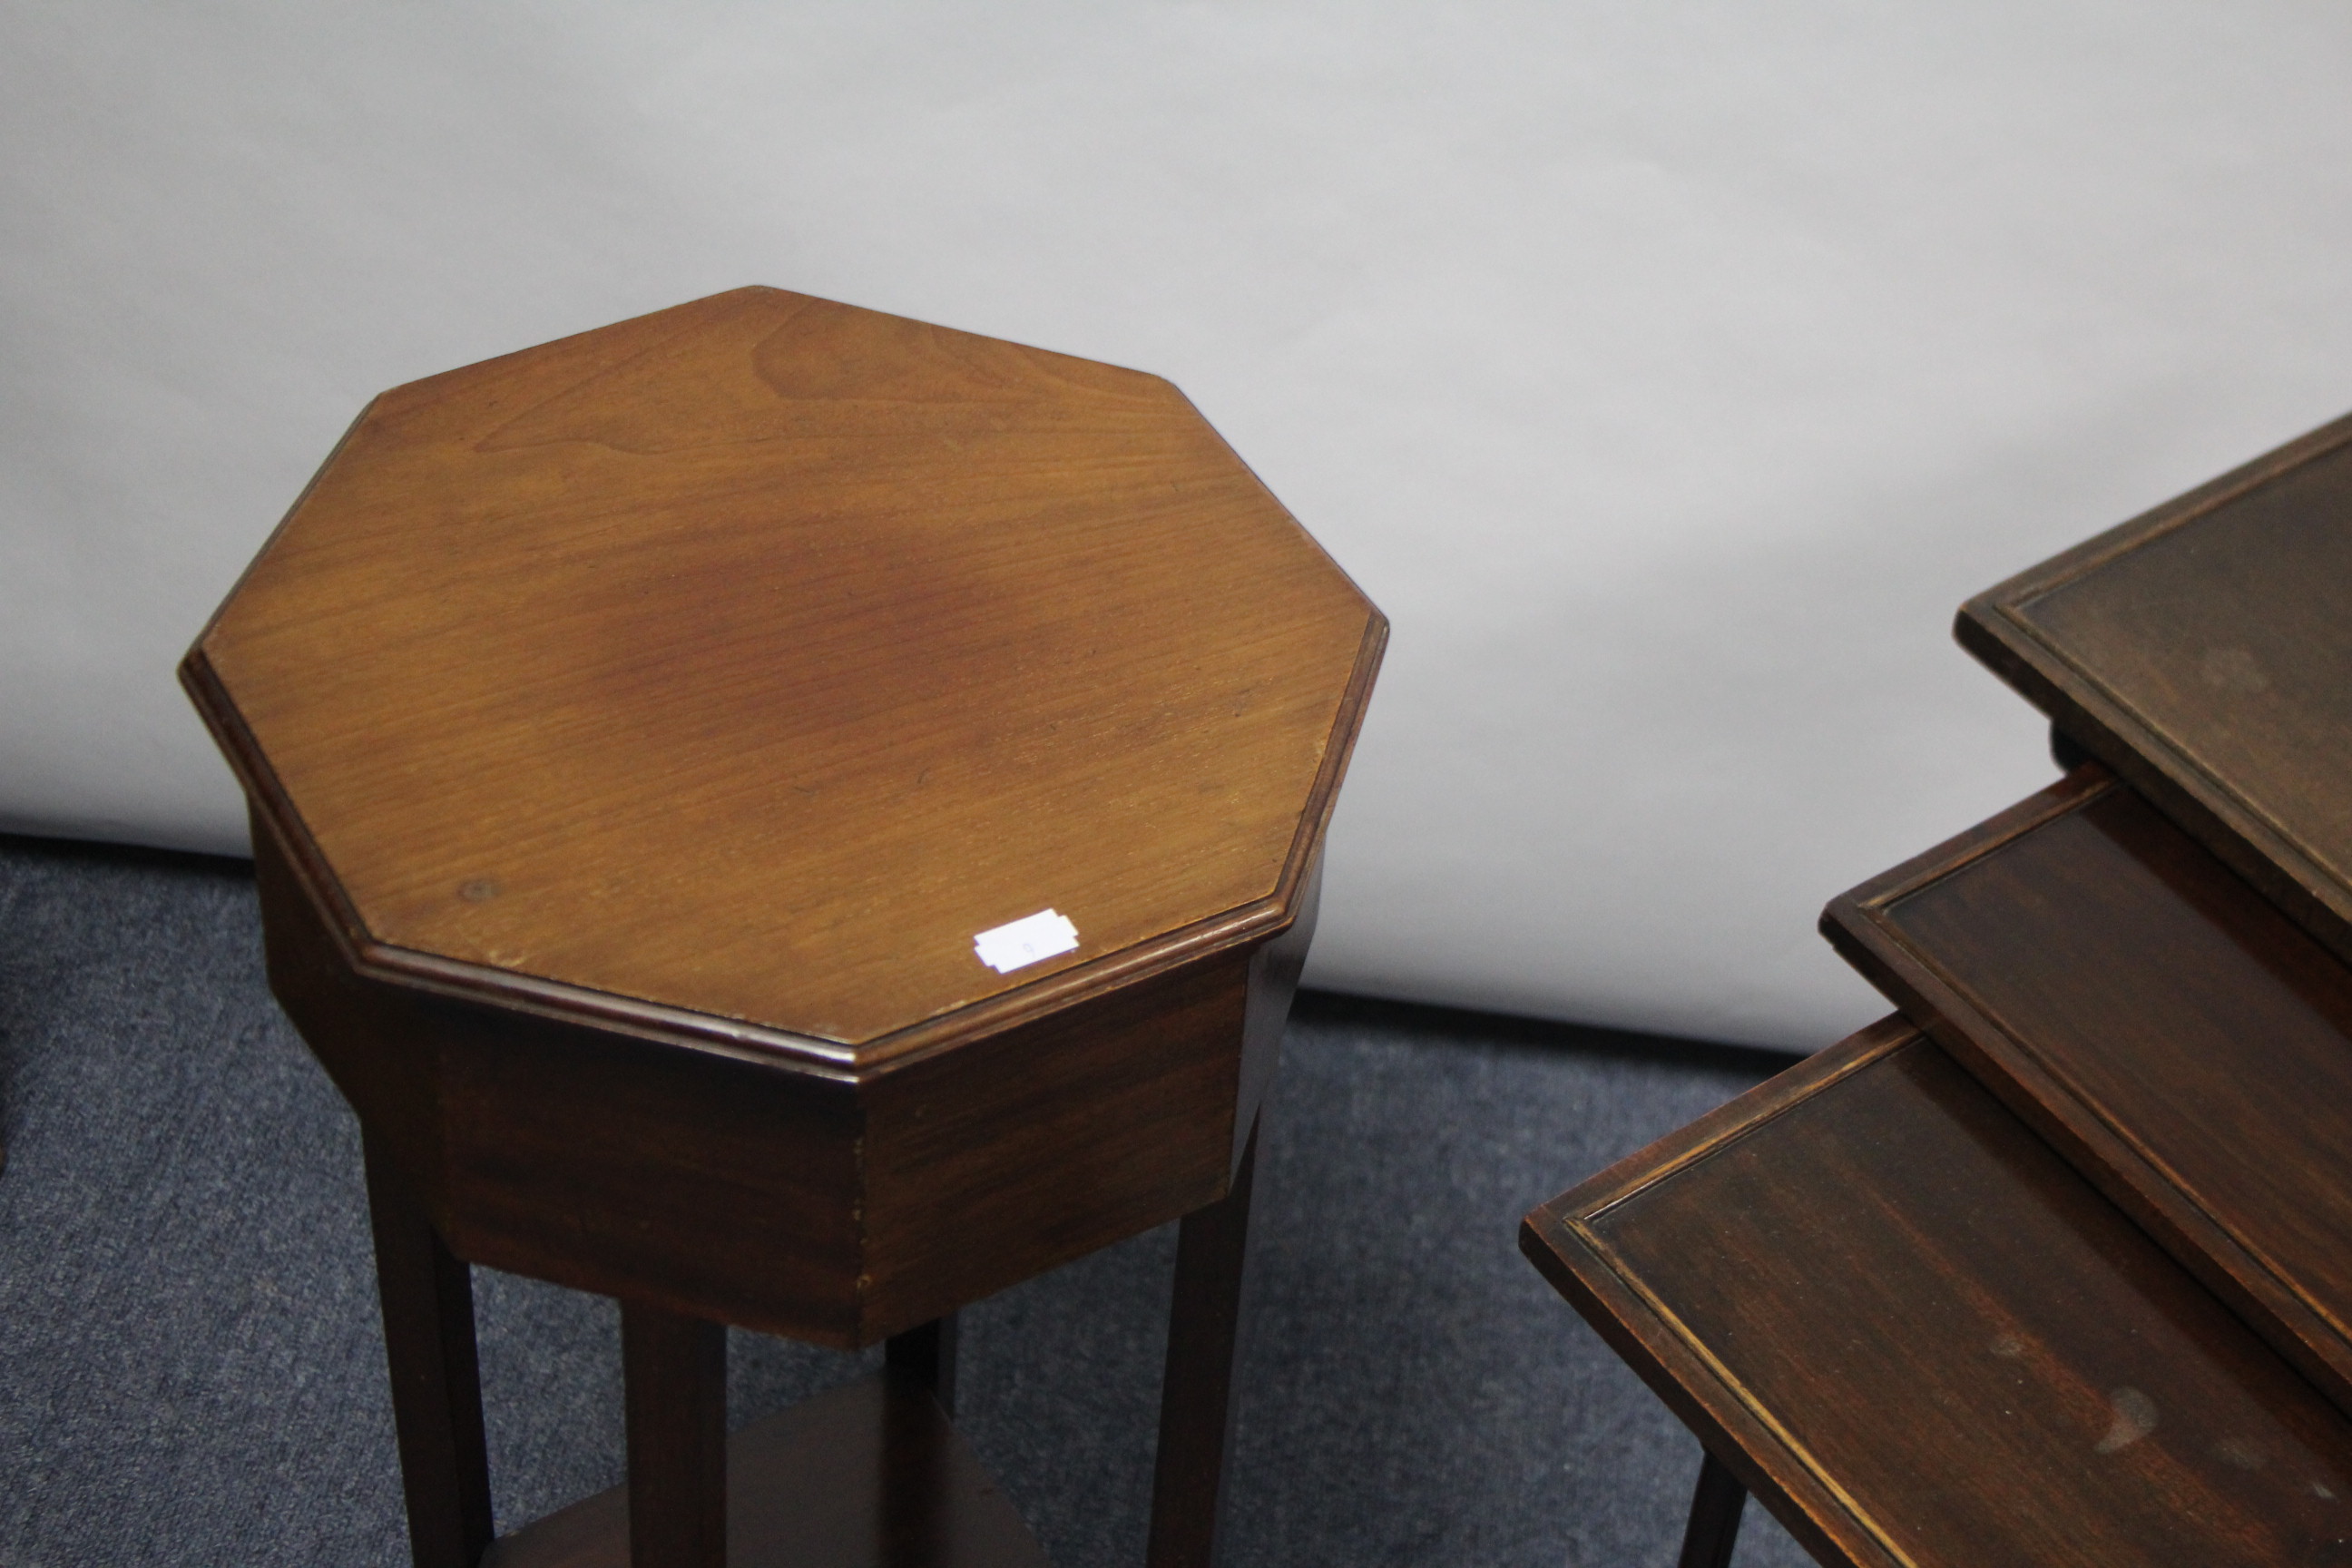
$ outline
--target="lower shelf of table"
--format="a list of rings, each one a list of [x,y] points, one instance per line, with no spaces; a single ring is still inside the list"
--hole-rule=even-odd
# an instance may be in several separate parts
[[[735,1433],[729,1443],[729,1568],[1045,1568],[1046,1559],[1035,1539],[928,1390],[887,1372],[842,1386]],[[627,1489],[618,1487],[553,1513],[493,1543],[483,1568],[628,1568]]]

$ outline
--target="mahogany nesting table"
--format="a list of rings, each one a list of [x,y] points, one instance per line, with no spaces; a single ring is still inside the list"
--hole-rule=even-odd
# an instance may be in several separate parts
[[[1961,609],[1959,640],[2052,718],[2059,783],[1831,902],[1822,931],[1902,1012],[1533,1212],[1522,1234],[1528,1254],[1694,1427],[1706,1447],[1684,1568],[1724,1568],[1749,1488],[1825,1563],[1876,1568],[1960,1568],[1978,1563],[2315,1568],[2352,1563],[2352,418],[2344,418],[2011,579]]]
[[[362,413],[189,654],[182,677],[249,795],[272,989],[361,1120],[415,1562],[426,1565],[1036,1563],[1038,1549],[950,1426],[957,1309],[1071,1258],[1182,1216],[1150,1552],[1153,1563],[1205,1563],[1213,1550],[1257,1114],[1314,918],[1320,842],[1385,639],[1386,622],[1171,385],[1155,377],[780,291],[751,288],[395,388]],[[629,1482],[493,1543],[467,1265],[478,1262],[614,1297],[622,1303]],[[724,1324],[848,1349],[887,1341],[887,1372],[727,1437]]]

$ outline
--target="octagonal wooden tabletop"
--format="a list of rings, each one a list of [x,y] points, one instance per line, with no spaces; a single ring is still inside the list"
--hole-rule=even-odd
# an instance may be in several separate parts
[[[183,675],[263,814],[301,864],[365,968],[444,989],[523,990],[548,1007],[722,1022],[742,1038],[854,1060],[935,1036],[943,1020],[1101,986],[1286,924],[1334,795],[1385,638],[1385,620],[1174,387],[1160,378],[772,289],[747,288],[392,390],[363,412],[192,651]],[[974,939],[1051,910],[1076,944],[1000,971]]]

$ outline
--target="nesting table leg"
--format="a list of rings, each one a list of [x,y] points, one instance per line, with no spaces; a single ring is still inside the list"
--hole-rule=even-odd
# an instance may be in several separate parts
[[[1254,1126],[1227,1197],[1181,1220],[1170,1327],[1148,1555],[1149,1568],[1209,1568],[1215,1560],[1223,1520],[1222,1480],[1234,1412],[1230,1394],[1244,1328],[1242,1317],[1250,1203],[1259,1130]]]
[[[1729,1568],[1748,1495],[1745,1487],[1711,1450],[1705,1453],[1677,1568]]]
[[[415,1568],[474,1568],[492,1539],[492,1518],[469,1269],[447,1249],[407,1184],[367,1141],[365,1163],[383,1329]]]

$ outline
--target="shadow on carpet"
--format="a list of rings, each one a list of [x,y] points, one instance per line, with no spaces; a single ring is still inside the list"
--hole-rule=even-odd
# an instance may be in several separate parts
[[[0,1111],[9,1152],[0,1200],[0,1555],[8,1568],[98,1568],[127,1563],[398,1564],[407,1562],[354,1122],[267,994],[249,872],[242,863],[0,837]],[[1785,1066],[1773,1055],[1309,993],[1297,1009],[1261,1153],[1247,1352],[1231,1497],[1232,1564],[1633,1567],[1673,1563],[1698,1447],[1516,1252],[1515,1224],[1524,1210]],[[1174,1233],[1166,1226],[982,1303],[966,1312],[961,1425],[1063,1568],[1140,1563]],[[477,1300],[500,1526],[507,1529],[622,1478],[617,1310],[607,1301],[480,1269]],[[875,1363],[740,1332],[731,1335],[730,1417],[740,1425]],[[1787,1568],[1807,1559],[1762,1511],[1751,1509],[1739,1568]]]

